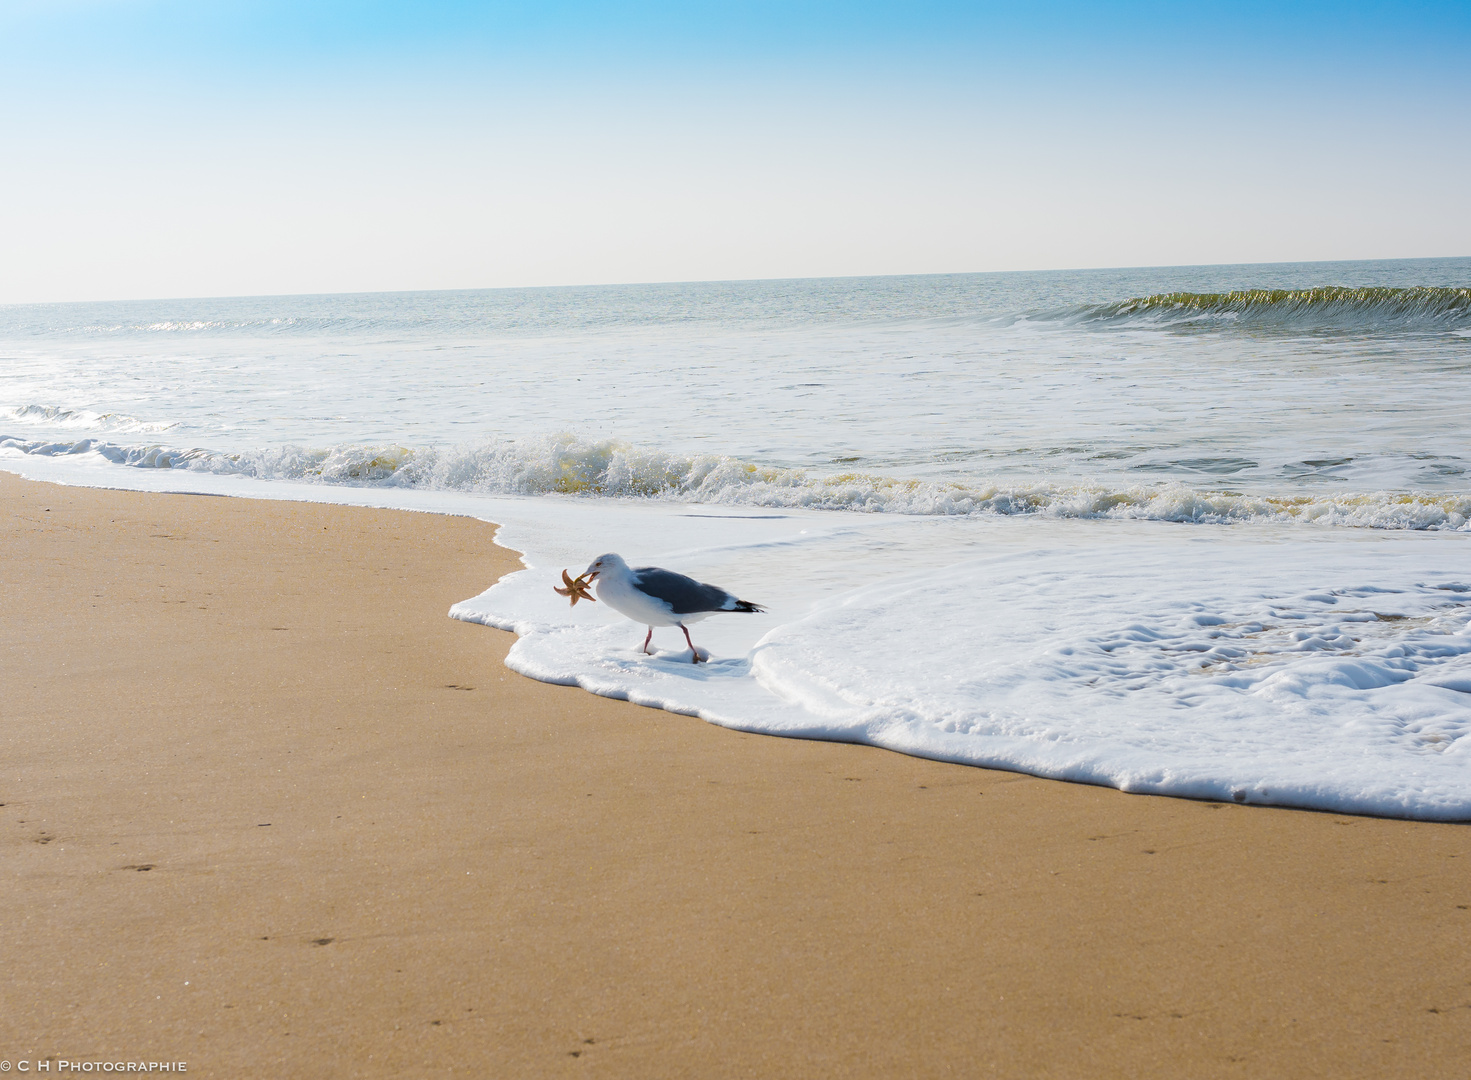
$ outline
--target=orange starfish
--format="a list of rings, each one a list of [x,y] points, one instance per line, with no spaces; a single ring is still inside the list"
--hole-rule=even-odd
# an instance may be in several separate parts
[[[564,596],[569,596],[571,606],[575,606],[579,599],[586,599],[592,602],[596,602],[596,598],[588,591],[589,582],[584,579],[584,575],[580,575],[575,579],[569,577],[568,572],[564,569],[561,576],[566,588],[554,587],[555,592]]]

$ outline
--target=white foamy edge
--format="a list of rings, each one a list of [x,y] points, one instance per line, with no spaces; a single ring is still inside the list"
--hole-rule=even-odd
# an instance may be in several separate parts
[[[1159,750],[1146,735],[1133,742],[1117,723],[1105,733],[1093,732],[1092,714],[1122,707],[1104,691],[1095,699],[1075,681],[1055,689],[1082,697],[1063,711],[1074,719],[1050,735],[1044,715],[1017,714],[1001,686],[992,706],[972,702],[964,709],[981,729],[950,732],[936,722],[946,712],[914,701],[869,699],[861,685],[821,675],[873,657],[859,649],[811,666],[811,645],[828,639],[844,617],[862,626],[895,625],[894,612],[868,606],[888,592],[935,595],[935,571],[918,572],[905,581],[835,597],[769,630],[756,643],[710,665],[692,666],[686,649],[643,658],[627,625],[597,626],[580,614],[549,611],[550,564],[507,577],[486,593],[451,607],[452,617],[517,633],[506,664],[522,675],[751,732],[868,745],[925,758],[1104,786],[1131,792],[1435,821],[1471,821],[1471,784],[1465,780],[1464,756],[1471,744],[1465,696],[1471,689],[1471,629],[1464,613],[1451,616],[1453,638],[1431,641],[1413,666],[1393,639],[1370,653],[1288,622],[1292,635],[1274,644],[1276,665],[1254,667],[1256,626],[1234,636],[1214,629],[1226,620],[1200,616],[1160,647],[1203,663],[1245,663],[1214,683],[1220,707],[1233,692],[1281,697],[1288,712],[1337,693],[1351,710],[1372,707],[1352,695],[1408,692],[1411,697],[1394,699],[1410,710],[1404,737],[1423,741],[1436,754],[1418,760],[1385,757],[1388,747],[1367,741],[1362,748],[1378,762],[1366,772],[1343,756],[1314,751],[1334,710],[1315,705],[1318,727],[1298,748],[1249,746],[1224,757],[1190,751],[1190,741]],[[1350,593],[1387,594],[1361,603],[1397,609],[1406,599],[1371,586]],[[1120,644],[1162,636],[1123,625]],[[1054,649],[1028,662],[1043,667],[1057,660]],[[1263,717],[1242,733],[1260,743]],[[1374,617],[1338,609],[1350,624]],[[1465,592],[1465,584],[1445,587],[1447,599]],[[936,676],[955,670],[936,656]],[[1462,542],[1442,535],[1433,550]],[[1251,558],[1271,558],[1271,541]],[[1375,722],[1401,722],[1392,709]],[[925,624],[938,627],[944,618],[937,610]],[[1311,604],[1329,599],[1309,593],[1299,598]],[[1087,575],[1089,556],[1074,571]],[[1365,721],[1355,715],[1347,730]]]

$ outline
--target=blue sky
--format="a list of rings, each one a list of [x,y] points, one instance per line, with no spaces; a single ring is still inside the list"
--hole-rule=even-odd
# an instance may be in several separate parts
[[[690,4],[250,3],[0,0],[0,243],[0,301],[176,296],[1471,254],[1466,178],[1471,172],[1471,4]]]

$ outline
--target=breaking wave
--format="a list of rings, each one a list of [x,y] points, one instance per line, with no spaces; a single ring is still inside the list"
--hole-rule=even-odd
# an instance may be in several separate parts
[[[1280,329],[1383,331],[1406,330],[1443,331],[1471,327],[1471,288],[1429,287],[1323,287],[1307,289],[1260,289],[1215,293],[1165,293],[1053,313],[1045,318],[1096,324],[1179,326],[1228,323]]]
[[[1471,495],[1412,492],[1258,495],[1196,489],[1177,483],[1123,487],[1094,484],[1000,484],[981,481],[925,481],[858,472],[817,475],[807,470],[764,466],[718,455],[685,456],[639,447],[615,440],[583,440],[569,434],[456,448],[414,448],[397,445],[349,445],[318,449],[288,445],[240,454],[154,445],[127,446],[90,438],[68,443],[0,438],[0,450],[49,457],[91,455],[122,467],[186,470],[250,478],[354,486],[392,486],[489,494],[632,498],[762,508],[795,508],[937,516],[983,514],[1170,521],[1208,524],[1299,523],[1384,529],[1471,531]]]
[[[141,433],[161,433],[177,427],[176,423],[149,422],[119,413],[100,413],[88,410],[72,409],[41,405],[27,405],[0,409],[0,420],[30,425],[114,432]]]

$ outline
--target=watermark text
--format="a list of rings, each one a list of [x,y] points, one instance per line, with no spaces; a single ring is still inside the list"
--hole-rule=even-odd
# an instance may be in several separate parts
[[[26,1074],[72,1075],[82,1073],[130,1073],[134,1074],[187,1073],[187,1063],[182,1061],[104,1061],[100,1060],[78,1061],[63,1059],[46,1058],[36,1060],[0,1061],[0,1073],[16,1072]]]

